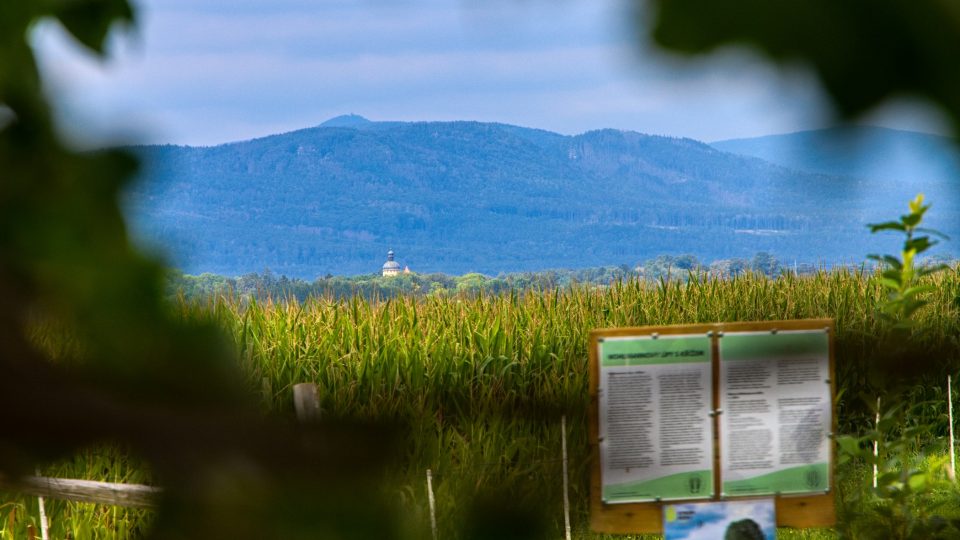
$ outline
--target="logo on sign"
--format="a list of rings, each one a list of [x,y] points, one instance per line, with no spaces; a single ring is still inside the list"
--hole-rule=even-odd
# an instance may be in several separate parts
[[[821,486],[822,479],[820,473],[815,469],[811,469],[806,472],[805,477],[806,485],[810,488],[817,488]]]
[[[696,494],[700,493],[702,486],[702,480],[700,475],[696,475],[689,477],[688,482],[689,493]]]

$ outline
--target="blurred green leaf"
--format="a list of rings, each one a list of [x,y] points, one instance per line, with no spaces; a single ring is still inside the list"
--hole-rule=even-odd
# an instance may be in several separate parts
[[[923,193],[919,193],[913,200],[908,203],[908,206],[910,210],[912,215],[918,216],[918,218],[922,218],[922,216],[929,208],[929,206],[923,206],[924,198]]]
[[[926,474],[921,472],[917,472],[910,475],[910,477],[908,481],[908,485],[912,490],[917,491],[925,489],[928,483],[928,478]]]
[[[915,227],[915,232],[930,234],[944,240],[949,240],[949,236],[941,232],[934,229],[925,228],[921,227]]]
[[[874,233],[885,230],[905,231],[906,227],[902,223],[893,221],[894,222],[887,222],[879,224],[872,224],[868,225],[872,233]]]
[[[924,252],[937,243],[934,241],[930,241],[929,237],[922,236],[920,237],[914,238],[905,243],[905,249],[912,250],[919,254]]]
[[[127,0],[48,0],[51,4],[52,13],[77,40],[90,49],[102,55],[105,51],[105,47],[109,31],[114,24],[119,23],[131,25],[135,22],[133,10]]]
[[[960,57],[960,9],[955,2],[934,0],[900,1],[838,0],[812,0],[800,2],[770,2],[762,0],[737,0],[725,2],[706,0],[654,0],[652,8],[654,17],[653,36],[657,42],[668,49],[689,54],[703,54],[728,45],[746,45],[759,50],[776,63],[786,66],[800,63],[812,67],[839,113],[846,117],[854,117],[895,96],[912,95],[927,99],[944,111],[956,126],[960,125],[960,79],[956,75],[956,58]],[[647,11],[639,9],[640,17],[646,16]]]
[[[837,442],[842,453],[848,456],[860,457],[861,453],[860,442],[857,438],[847,435],[837,437]]]

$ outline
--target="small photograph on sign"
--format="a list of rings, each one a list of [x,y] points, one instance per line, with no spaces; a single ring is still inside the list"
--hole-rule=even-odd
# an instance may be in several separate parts
[[[671,504],[664,506],[664,540],[774,540],[776,536],[776,524],[774,500],[764,500]]]

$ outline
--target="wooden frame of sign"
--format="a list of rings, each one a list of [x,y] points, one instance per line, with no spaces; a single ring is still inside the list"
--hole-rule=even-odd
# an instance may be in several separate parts
[[[807,320],[722,323],[599,329],[591,331],[589,341],[590,397],[589,434],[592,464],[591,468],[590,499],[591,529],[597,532],[619,534],[663,532],[662,517],[664,502],[654,502],[607,504],[602,501],[601,468],[599,449],[599,397],[600,373],[598,346],[601,339],[613,337],[687,335],[712,333],[713,377],[713,410],[719,409],[719,341],[717,337],[725,332],[751,332],[821,330],[829,332],[829,362],[832,432],[836,434],[836,410],[834,321],[830,319],[807,319]],[[832,526],[836,521],[834,494],[836,482],[831,466],[830,479],[831,491],[823,494],[805,495],[775,495],[777,525],[796,528]],[[710,500],[745,500],[750,497],[721,497],[719,437],[719,417],[713,415],[714,451],[714,484],[718,493]],[[836,463],[836,446],[831,444],[831,464]],[[676,504],[685,501],[669,501]]]

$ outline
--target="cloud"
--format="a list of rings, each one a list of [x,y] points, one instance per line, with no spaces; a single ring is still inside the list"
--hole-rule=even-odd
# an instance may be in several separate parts
[[[706,60],[683,65],[635,40],[630,24],[632,3],[627,0],[508,1],[450,0],[409,1],[218,0],[149,0],[143,4],[141,40],[112,40],[115,59],[104,64],[92,60],[52,25],[42,25],[34,35],[43,72],[63,123],[73,124],[75,131],[140,131],[145,139],[161,142],[212,144],[306,127],[347,111],[387,120],[463,119],[493,120],[572,133],[606,127],[715,140],[816,127],[822,122],[812,111],[822,103],[808,74],[780,75],[749,54],[725,52]]]
[[[276,123],[276,118],[312,117],[319,104],[337,115],[346,108],[363,112],[371,105],[391,101],[394,111],[410,110],[409,104],[424,99],[443,102],[460,101],[462,110],[474,108],[465,99],[481,93],[534,93],[545,88],[577,88],[613,77],[605,59],[623,49],[623,37],[582,22],[609,13],[623,1],[548,3],[465,3],[437,1],[424,3],[306,2],[284,1],[267,10],[261,3],[242,2],[228,10],[210,9],[224,2],[162,2],[155,0],[143,5],[142,46],[124,48],[119,40],[113,40],[117,58],[104,65],[77,51],[74,44],[55,25],[42,25],[35,35],[43,72],[65,122],[96,116],[100,118],[157,117],[163,133],[179,132],[177,142],[231,140],[235,134],[217,128],[221,121],[192,122],[189,130],[168,124],[196,114],[227,110],[248,122]]]

